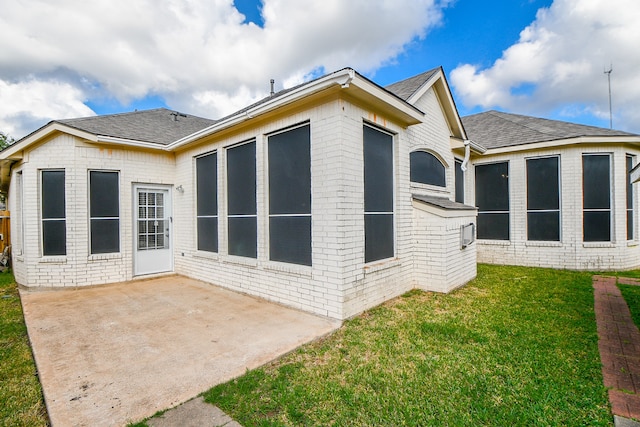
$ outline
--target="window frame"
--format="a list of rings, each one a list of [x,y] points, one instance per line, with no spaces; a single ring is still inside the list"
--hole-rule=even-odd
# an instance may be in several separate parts
[[[612,165],[613,157],[612,153],[594,152],[596,153],[582,153],[581,159],[582,165],[582,223],[583,227],[582,240],[586,243],[600,243],[613,242],[614,235],[613,232],[613,203],[612,178],[613,169]],[[585,158],[590,157],[606,157],[608,158],[608,189],[609,195],[607,208],[590,208],[585,207],[585,197],[586,193],[585,188],[585,177],[591,174],[585,174]],[[609,225],[608,234],[608,239],[593,238],[587,239],[585,235],[586,233],[586,218],[588,213],[597,213],[600,212],[607,212]]]
[[[562,188],[561,183],[561,158],[559,154],[552,155],[526,158],[525,159],[525,166],[526,202],[526,213],[527,235],[527,241],[558,242],[562,241],[562,196],[561,192]],[[529,168],[530,162],[534,162],[549,159],[556,159],[557,190],[557,209],[541,208],[530,208],[530,201],[531,190],[529,180],[530,175]],[[539,214],[542,213],[557,213],[557,238],[555,239],[532,238],[531,225],[531,215]],[[547,189],[547,186],[537,187]]]
[[[634,186],[630,178],[630,174],[634,166],[636,156],[628,153],[625,155],[626,175],[625,173],[626,181],[626,231],[627,241],[635,240],[636,231],[635,222],[636,215],[635,214],[635,207]]]
[[[90,169],[88,172],[88,198],[89,234],[88,238],[89,244],[89,255],[97,255],[119,253],[121,252],[122,241],[121,236],[121,220],[120,181],[120,171],[115,170],[97,169]],[[117,191],[117,216],[93,216],[92,207],[92,173],[114,173],[117,177],[117,183],[116,187]],[[94,221],[102,221],[106,220],[111,221],[117,221],[117,234],[118,248],[114,251],[94,251],[93,244],[93,227]]]
[[[311,127],[310,122],[304,122],[271,133],[266,135],[267,147],[267,184],[266,189],[268,197],[269,260],[272,261],[312,267],[313,250],[312,227],[312,190]],[[276,197],[278,189],[274,187],[276,180],[281,181],[280,173],[284,168],[273,169],[272,166],[277,162],[270,156],[277,150],[272,144],[280,143],[277,138],[286,134],[300,130],[306,128],[305,140],[303,141],[307,146],[304,160],[308,162],[308,175],[305,167],[305,174],[299,182],[308,182],[308,190],[305,184],[303,194],[298,194],[299,198],[297,207],[279,205],[282,201],[282,197]],[[282,239],[277,231],[283,226],[282,221],[293,220],[288,229],[299,227],[296,232],[287,238]],[[293,245],[293,253],[282,251],[284,246]],[[304,235],[309,243],[298,238]],[[279,155],[278,160],[285,159]],[[287,157],[290,161],[295,159]]]
[[[396,163],[395,165],[396,154],[395,133],[370,123],[364,121],[363,126],[363,185],[364,207],[364,263],[368,263],[395,258],[397,245],[396,238],[396,217],[395,213],[396,209]],[[390,183],[384,184],[390,186],[390,202],[386,202],[389,206],[391,210],[369,209],[367,201],[367,164],[366,135],[365,131],[366,127],[389,137],[390,151],[390,157],[389,161],[390,169]],[[380,253],[372,253],[373,247],[370,236],[380,237],[381,236],[389,241],[384,243],[387,245]],[[372,221],[378,221],[377,226],[383,225],[385,229],[374,228]],[[380,224],[380,220],[384,220],[387,224]],[[379,175],[379,169],[376,174]]]
[[[447,166],[437,154],[427,149],[417,149],[409,153],[410,175],[410,181],[412,184],[427,185],[443,189],[447,187]],[[425,155],[431,161],[435,161],[442,169],[438,168],[438,170],[430,169],[421,169],[417,170],[413,163],[417,161],[417,155]],[[432,179],[433,177],[428,177],[424,180],[414,180],[414,176],[417,179],[419,174],[424,175],[419,178],[424,178],[425,173],[428,173],[433,174],[438,174],[437,179]]]
[[[511,192],[510,167],[511,165],[509,160],[498,161],[479,164],[474,165],[475,204],[478,209],[477,216],[477,240],[511,241]],[[507,210],[481,210],[478,201],[478,190],[479,186],[478,181],[478,169],[490,166],[503,165],[501,164],[506,164],[507,175],[506,177],[507,181],[506,185],[507,193]],[[486,237],[480,236],[483,230],[481,224],[486,215],[490,215],[488,218],[492,215],[498,215],[505,216],[507,220],[506,233],[506,238],[498,237]]]
[[[195,242],[197,251],[212,253],[219,253],[219,227],[220,223],[219,216],[219,211],[220,207],[219,203],[218,178],[219,159],[218,150],[214,150],[194,157],[194,166],[196,189],[195,194],[196,198],[195,207],[196,224]],[[215,202],[215,213],[201,213],[201,208],[206,211],[205,206],[200,205],[202,197],[201,192],[205,190],[201,188],[199,169],[199,162],[210,157],[214,156],[215,167],[212,175],[214,179],[211,188],[206,189],[208,191],[213,190]],[[215,220],[215,229],[213,241],[211,247],[205,247],[205,242],[203,237],[201,240],[201,231],[204,232],[200,221]]]
[[[258,246],[257,242],[258,236],[258,226],[257,169],[257,143],[255,138],[225,147],[226,178],[227,230],[227,254],[252,259],[257,259]],[[232,150],[253,144],[253,161],[252,165],[253,179],[253,190],[252,213],[231,213],[231,204],[233,200],[231,187],[233,179],[230,174],[231,169],[229,161],[230,157],[229,154]],[[241,237],[244,232],[251,234],[252,240],[250,250],[243,252],[236,251],[239,249],[232,246],[232,235],[236,234]],[[248,168],[243,171],[247,173]]]
[[[64,168],[52,168],[50,169],[41,169],[39,172],[40,190],[40,221],[41,227],[40,246],[42,257],[55,256],[67,256],[67,250],[66,213],[66,172]],[[59,217],[45,217],[45,212],[49,208],[44,205],[50,203],[45,197],[45,175],[56,172],[62,172],[62,210],[65,216]],[[48,225],[62,221],[64,229],[64,240],[62,246],[62,251],[56,251],[57,253],[48,253],[48,246],[46,243]]]

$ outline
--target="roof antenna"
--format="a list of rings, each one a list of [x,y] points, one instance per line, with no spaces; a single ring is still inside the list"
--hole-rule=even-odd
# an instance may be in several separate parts
[[[611,90],[611,74],[613,70],[612,65],[611,63],[610,66],[609,70],[605,70],[603,74],[607,74],[608,82],[609,101],[610,129],[612,129],[612,111]]]
[[[273,96],[275,94],[274,87],[275,80],[274,79],[270,79],[270,96]]]

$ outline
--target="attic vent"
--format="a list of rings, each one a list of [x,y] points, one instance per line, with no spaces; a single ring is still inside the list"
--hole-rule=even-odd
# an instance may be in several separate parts
[[[173,116],[174,121],[178,121],[178,117],[182,117],[186,118],[187,116],[187,115],[182,113],[176,112],[171,112],[170,115]]]

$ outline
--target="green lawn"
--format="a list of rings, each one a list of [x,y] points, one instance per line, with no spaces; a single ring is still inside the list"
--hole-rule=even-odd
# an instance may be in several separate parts
[[[629,307],[634,322],[640,329],[640,286],[634,285],[626,285],[618,284],[619,287],[623,296]]]
[[[48,426],[48,420],[43,400],[41,387],[36,374],[36,370],[29,344],[17,288],[12,275],[8,273],[0,273],[0,403],[0,426],[23,426],[27,427]]]
[[[217,405],[245,426],[303,425],[336,426],[407,425],[447,425],[592,426],[612,424],[606,391],[603,386],[598,351],[591,274],[585,273],[529,268],[480,265],[477,279],[458,291],[445,295],[415,291],[369,311],[349,321],[332,336],[303,347],[277,361],[204,393],[206,400]]]

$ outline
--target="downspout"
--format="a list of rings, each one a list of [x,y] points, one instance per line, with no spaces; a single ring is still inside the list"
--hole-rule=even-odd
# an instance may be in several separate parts
[[[461,165],[461,169],[464,173],[467,169],[467,165],[470,157],[470,148],[471,140],[466,139],[468,140],[464,140],[465,154],[463,161]]]

